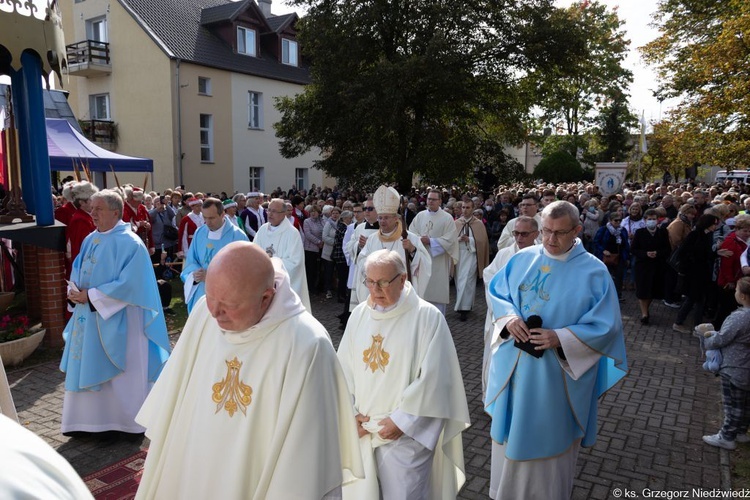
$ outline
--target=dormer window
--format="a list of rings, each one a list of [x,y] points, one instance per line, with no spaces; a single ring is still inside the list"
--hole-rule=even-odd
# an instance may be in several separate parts
[[[242,27],[237,27],[237,52],[241,54],[252,56],[256,56],[256,34],[254,30]]]
[[[282,63],[287,65],[298,66],[298,57],[297,42],[292,40],[286,39],[282,39]]]

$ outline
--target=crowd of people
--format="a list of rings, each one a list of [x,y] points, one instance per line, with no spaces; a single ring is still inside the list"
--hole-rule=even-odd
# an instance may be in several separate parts
[[[732,320],[732,341],[750,334],[747,324],[737,327],[737,303],[747,308],[748,242],[750,235],[750,186],[626,184],[621,193],[605,196],[594,183],[507,185],[485,194],[470,188],[413,187],[405,194],[385,185],[372,192],[312,186],[310,190],[212,194],[175,189],[148,193],[133,185],[100,192],[88,182],[67,183],[56,217],[67,225],[71,313],[62,368],[67,373],[63,431],[146,433],[153,440],[142,484],[143,497],[158,496],[160,491],[202,491],[201,470],[192,474],[191,456],[210,456],[235,440],[263,441],[266,454],[241,459],[253,473],[251,482],[261,495],[279,495],[291,486],[278,479],[301,468],[293,438],[310,423],[316,395],[327,400],[336,429],[321,426],[317,443],[329,455],[308,479],[316,497],[373,498],[431,498],[435,492],[458,492],[464,476],[460,434],[470,423],[453,341],[444,317],[455,285],[454,312],[462,322],[473,312],[477,283],[483,282],[487,303],[482,376],[485,410],[492,418],[492,498],[569,498],[579,449],[596,440],[596,399],[628,372],[619,306],[629,288],[635,291],[642,325],[650,324],[650,306],[655,299],[676,310],[672,330],[690,334],[689,315],[696,326],[708,316],[720,342],[728,343],[724,322]],[[129,338],[139,335],[140,386],[158,380],[151,396],[128,394],[126,424],[89,423],[101,393],[115,398],[129,348],[84,331],[97,313],[115,326],[127,320]],[[730,448],[750,424],[750,355],[727,355],[726,405],[730,420],[718,435],[704,438],[708,444]],[[155,296],[168,308],[159,279],[179,272],[190,317],[172,358],[159,378],[170,349],[164,344],[163,315],[153,315]],[[340,302],[343,335],[335,368],[318,366],[332,355],[331,340],[313,316],[311,296]],[[114,254],[115,264],[105,273],[93,272],[106,238],[131,250]],[[304,399],[306,382],[281,383],[290,367],[325,373]],[[146,297],[132,298],[135,288],[121,274],[152,274]],[[199,410],[201,395],[213,391],[214,412]],[[353,402],[352,426],[341,424],[347,402]],[[238,411],[253,423],[232,432]],[[279,328],[297,335],[291,344],[276,336]],[[573,279],[584,292],[575,296],[565,293]],[[188,441],[181,438],[202,432],[217,438]],[[231,497],[239,486],[230,482],[223,488]],[[288,411],[302,418],[277,420]],[[211,376],[192,379],[193,370]],[[261,406],[267,411],[257,415],[249,410]],[[109,355],[114,348],[123,350],[119,358]],[[534,481],[542,475],[555,481]]]

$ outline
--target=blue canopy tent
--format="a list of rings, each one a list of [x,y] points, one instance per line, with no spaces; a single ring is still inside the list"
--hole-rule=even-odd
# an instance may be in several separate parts
[[[72,127],[70,123],[64,119],[46,118],[46,129],[49,154],[50,169],[54,171],[73,171],[73,162],[86,164],[91,171],[98,172],[109,172],[113,167],[116,172],[153,172],[153,159],[126,156],[109,151],[94,144]]]

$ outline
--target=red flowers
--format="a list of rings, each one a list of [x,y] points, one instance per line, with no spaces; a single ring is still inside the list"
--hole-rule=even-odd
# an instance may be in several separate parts
[[[7,314],[0,317],[0,343],[20,339],[31,335],[34,332],[29,331],[30,321],[26,315],[11,316]]]

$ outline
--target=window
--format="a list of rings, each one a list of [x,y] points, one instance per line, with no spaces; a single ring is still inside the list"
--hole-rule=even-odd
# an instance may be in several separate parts
[[[211,96],[211,79],[204,77],[198,77],[198,92],[200,95],[204,95]]]
[[[306,189],[307,184],[308,172],[308,168],[295,168],[295,183],[296,189],[301,190]]]
[[[237,29],[237,53],[253,56],[257,55],[256,54],[255,30],[239,27]]]
[[[286,39],[282,39],[282,63],[287,65],[298,66],[297,43],[298,42]]]
[[[262,93],[250,91],[248,93],[248,128],[259,129],[263,128],[262,111]]]
[[[263,192],[263,175],[264,171],[263,167],[249,167],[249,190],[254,191]]]
[[[109,121],[111,118],[110,109],[109,94],[89,95],[89,115],[92,120],[102,120]]]
[[[201,158],[201,162],[206,162],[208,163],[213,162],[213,119],[212,115],[206,114],[200,114],[200,136]]]
[[[95,18],[86,21],[86,34],[88,39],[91,40],[103,42],[107,42],[107,28],[106,17],[101,17]]]

